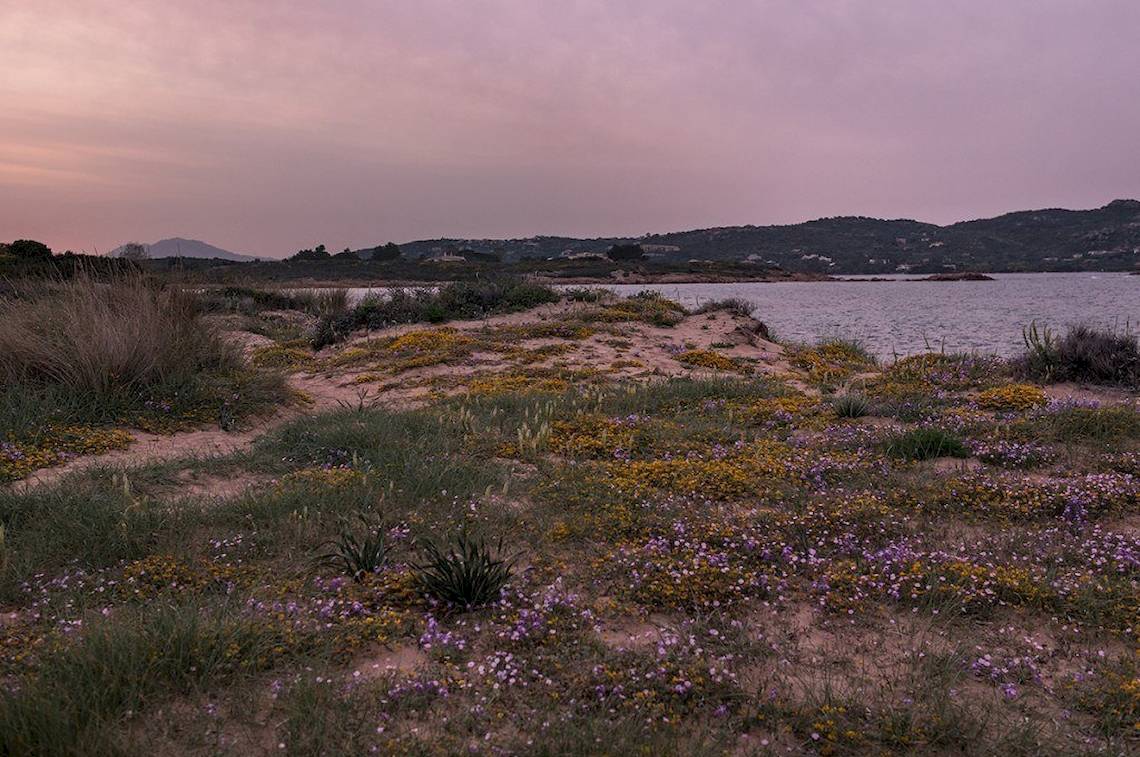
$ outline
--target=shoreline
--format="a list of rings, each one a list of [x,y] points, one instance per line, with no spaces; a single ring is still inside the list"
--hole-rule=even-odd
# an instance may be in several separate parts
[[[518,274],[523,278],[534,283],[555,286],[596,286],[619,285],[784,283],[848,283],[979,282],[996,281],[998,276],[1053,274],[1066,273],[1140,275],[1140,272],[1113,271],[1091,272],[1023,271],[950,274],[894,274],[904,278],[892,278],[890,274],[875,275],[863,274],[817,274],[791,271],[781,275],[736,276],[719,274],[680,273],[652,274],[634,274],[619,276],[546,276],[539,274]],[[284,280],[254,280],[227,282],[205,282],[183,281],[183,285],[205,290],[239,287],[281,289],[340,289],[431,288],[462,281],[479,281],[484,277],[458,277],[450,279],[403,279],[357,278],[338,279],[304,278]]]

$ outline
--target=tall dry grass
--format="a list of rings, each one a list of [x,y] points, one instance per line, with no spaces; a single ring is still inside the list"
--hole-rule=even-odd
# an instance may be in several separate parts
[[[102,398],[112,393],[140,390],[149,386],[190,382],[202,372],[214,373],[239,367],[241,355],[202,323],[192,295],[171,287],[164,287],[139,274],[125,274],[102,280],[82,274],[69,279],[26,285],[0,298],[0,380],[10,384],[55,386],[83,396]]]

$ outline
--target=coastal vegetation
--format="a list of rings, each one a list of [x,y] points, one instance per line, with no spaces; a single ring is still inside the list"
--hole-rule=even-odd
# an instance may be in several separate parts
[[[312,340],[315,349],[343,340],[356,329],[379,329],[400,324],[421,322],[440,323],[451,320],[484,318],[496,314],[515,312],[556,301],[560,298],[551,288],[516,277],[500,277],[485,280],[452,282],[433,289],[396,289],[381,297],[369,297],[352,307],[325,313],[316,328]]]
[[[1069,328],[1063,336],[1057,337],[1046,328],[1040,330],[1033,324],[1024,331],[1026,353],[1019,363],[1020,369],[1028,376],[1047,381],[1084,381],[1140,386],[1140,343],[1136,334],[1126,331],[1099,330],[1088,326],[1080,325]]]
[[[758,325],[747,302],[716,302],[691,313],[655,293],[626,298],[586,288],[560,294],[524,281],[500,280],[406,292],[352,306],[341,293],[313,294],[241,289],[188,292],[137,275],[100,281],[82,277],[17,288],[0,303],[0,376],[4,376],[1,462],[10,480],[68,461],[65,476],[0,489],[0,754],[148,753],[644,753],[1131,753],[1140,739],[1140,534],[1140,418],[1127,338],[1080,329],[1057,339],[1037,333],[1020,359],[929,352],[882,363],[848,339],[779,345]],[[176,447],[192,431],[244,422],[285,401],[297,415],[267,419],[245,444],[212,454]],[[175,452],[100,465],[99,451],[128,444],[139,427],[162,433]],[[28,461],[30,449],[51,448],[65,424],[118,439]]]
[[[0,298],[0,430],[0,482],[18,478],[35,469],[63,461],[75,455],[126,447],[132,439],[125,427],[164,433],[204,425],[234,426],[248,416],[265,410],[288,396],[281,376],[248,368],[238,349],[203,322],[195,296],[132,272],[97,278],[82,272],[70,278],[22,281]]]

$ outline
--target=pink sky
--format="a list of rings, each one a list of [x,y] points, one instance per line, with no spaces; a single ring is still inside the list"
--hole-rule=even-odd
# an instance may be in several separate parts
[[[1096,207],[1118,197],[1140,197],[1140,3],[1135,0],[788,0],[760,1],[329,0],[318,2],[230,0],[0,0],[0,240],[30,236],[61,249],[105,251],[126,241],[192,236],[238,252],[277,257],[322,241],[334,249],[437,236],[622,235],[720,225],[793,222],[826,215],[854,214],[948,222],[1028,207]]]

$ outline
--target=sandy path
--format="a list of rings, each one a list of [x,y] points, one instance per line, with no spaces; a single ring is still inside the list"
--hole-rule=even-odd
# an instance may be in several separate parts
[[[320,376],[294,375],[288,381],[294,388],[303,392],[312,400],[311,404],[280,407],[274,414],[255,421],[251,427],[232,432],[213,428],[163,435],[136,430],[129,430],[134,440],[130,447],[97,455],[78,457],[62,465],[38,470],[21,480],[8,484],[11,489],[22,490],[56,481],[69,474],[96,467],[127,468],[184,457],[214,457],[249,448],[255,440],[277,427],[304,415],[337,409],[344,404],[352,405],[357,398],[355,390],[340,386],[337,382]]]

